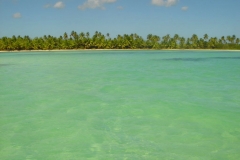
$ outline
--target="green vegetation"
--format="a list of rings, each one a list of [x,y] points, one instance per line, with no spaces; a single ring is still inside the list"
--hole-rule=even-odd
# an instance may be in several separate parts
[[[36,37],[32,39],[28,36],[21,37],[21,36],[4,37],[0,38],[0,50],[9,50],[7,51],[16,50],[42,50],[65,49],[235,49],[240,50],[240,43],[239,39],[234,35],[225,37],[223,36],[219,39],[215,37],[210,37],[206,34],[201,39],[194,33],[191,38],[187,38],[181,37],[177,34],[172,37],[168,34],[161,38],[156,35],[149,34],[145,40],[140,36],[136,34],[129,34],[119,35],[115,38],[111,39],[109,34],[104,35],[100,32],[96,31],[94,35],[91,38],[89,32],[85,33],[81,32],[79,34],[73,30],[69,36],[65,31],[64,36],[57,37],[49,36],[51,35],[40,37]]]

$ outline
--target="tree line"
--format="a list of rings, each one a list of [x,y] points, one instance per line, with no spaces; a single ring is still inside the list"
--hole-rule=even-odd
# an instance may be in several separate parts
[[[117,37],[113,38],[110,37],[109,32],[105,35],[97,31],[91,37],[89,32],[84,33],[84,32],[78,33],[73,30],[70,34],[64,33],[62,36],[56,37],[49,35],[47,36],[31,38],[28,36],[21,37],[21,36],[4,37],[0,38],[0,50],[5,50],[9,51],[14,50],[42,50],[65,49],[235,49],[240,50],[240,43],[239,39],[235,35],[229,36],[222,36],[221,38],[213,37],[209,37],[207,33],[200,39],[195,33],[189,38],[185,38],[180,36],[176,34],[172,37],[168,34],[162,37],[156,36],[158,35],[148,34],[146,39],[144,39],[140,36],[136,34],[131,34],[117,35]]]

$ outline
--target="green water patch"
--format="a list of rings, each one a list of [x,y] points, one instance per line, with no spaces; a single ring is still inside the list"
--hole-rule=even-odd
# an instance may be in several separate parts
[[[18,53],[4,53],[0,55],[1,64],[15,64],[0,68],[0,159],[144,159],[239,159],[240,127],[239,123],[240,102],[239,98],[240,94],[240,66],[238,62],[239,52],[229,52],[151,51],[106,51],[83,51],[70,52]]]

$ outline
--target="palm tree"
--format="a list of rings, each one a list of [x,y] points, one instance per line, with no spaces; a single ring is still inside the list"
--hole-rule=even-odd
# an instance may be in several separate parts
[[[239,38],[236,39],[236,44],[238,45],[240,41],[239,42]]]
[[[85,33],[83,32],[82,31],[79,35],[79,46],[77,47],[82,48],[84,48],[84,43],[86,42]]]
[[[65,40],[69,39],[68,38],[68,34],[65,32],[63,37],[64,37]]]
[[[70,35],[70,37],[74,38],[74,37],[76,33],[75,31],[72,31]]]
[[[174,49],[178,46],[176,46],[176,42],[174,38],[170,38],[169,43],[169,47],[170,49]]]
[[[190,38],[187,38],[186,45],[186,49],[192,48],[191,47]]]
[[[193,49],[194,48],[198,48],[199,44],[198,46],[198,36],[195,34],[193,34],[191,38],[192,44]]]
[[[234,36],[233,34],[231,38],[231,43],[235,43],[234,42],[236,38],[235,34]]]
[[[232,42],[231,37],[232,36],[227,36],[227,38],[228,42]]]
[[[200,38],[199,43],[199,48],[203,49],[204,47],[204,39],[202,38]]]
[[[208,39],[208,34],[204,34],[204,40],[207,41]]]
[[[170,36],[168,33],[166,36],[162,37],[163,41],[162,42],[162,46],[165,48],[169,48],[169,44]]]
[[[217,38],[215,36],[214,38],[210,38],[209,42],[208,45],[209,43],[209,48],[214,49],[216,48],[217,44]]]
[[[173,40],[174,40],[175,48],[179,48],[178,47],[179,41],[178,43],[179,39],[179,35],[177,34],[175,34]]]
[[[179,45],[181,49],[185,48],[185,39],[186,38],[182,37],[180,39],[180,44]]]
[[[239,40],[235,35],[225,37],[223,36],[218,39],[215,37],[210,37],[210,39],[206,33],[203,38],[198,39],[198,35],[194,34],[189,38],[180,37],[177,33],[171,38],[169,34],[168,34],[161,39],[159,36],[151,34],[147,34],[147,39],[145,40],[140,36],[135,33],[133,34],[129,34],[119,35],[115,38],[111,39],[109,33],[106,34],[106,38],[101,32],[96,31],[94,35],[90,38],[89,32],[86,33],[82,32],[78,34],[74,31],[72,31],[69,37],[65,31],[64,35],[57,38],[50,35],[41,37],[36,37],[32,39],[28,36],[21,37],[21,36],[4,37],[0,37],[0,50],[27,50],[50,49],[63,49],[84,48],[88,49],[95,48],[109,48],[117,49],[115,48],[124,49],[149,48],[149,49],[172,48],[204,48],[235,49],[240,49]]]
[[[147,37],[148,40],[151,40],[152,36],[152,34],[148,34]]]
[[[226,41],[224,36],[223,36],[221,37],[222,43],[224,43],[225,45]]]
[[[91,37],[90,36],[89,32],[87,32],[86,35],[87,38]]]
[[[35,37],[32,41],[33,48],[34,50],[38,50],[39,49],[38,38],[39,37]]]

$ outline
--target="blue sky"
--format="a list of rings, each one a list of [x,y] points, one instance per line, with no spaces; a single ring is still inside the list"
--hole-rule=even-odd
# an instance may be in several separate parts
[[[32,37],[47,35],[60,36],[65,32],[69,33],[73,30],[77,32],[88,32],[92,35],[95,31],[99,31],[104,34],[109,33],[112,38],[119,34],[126,34],[137,33],[145,38],[149,33],[158,35],[161,37],[167,34],[172,36],[176,33],[185,37],[191,37],[192,34],[196,34],[201,38],[206,32],[209,36],[216,37],[231,35],[235,35],[240,38],[240,0],[64,0],[60,1],[56,0],[0,0],[0,37],[4,36],[21,35],[21,36],[28,35]]]

